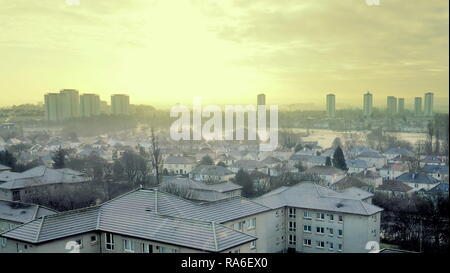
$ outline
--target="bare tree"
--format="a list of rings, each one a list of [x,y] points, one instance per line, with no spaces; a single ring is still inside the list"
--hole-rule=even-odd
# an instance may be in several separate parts
[[[151,129],[151,145],[150,158],[153,169],[155,170],[156,184],[159,185],[163,166],[163,161],[161,149],[160,150],[158,139],[156,135],[155,134],[153,126]]]
[[[160,190],[164,192],[168,193],[187,199],[195,199],[198,195],[197,193],[192,190],[187,186],[183,185],[178,185],[174,183],[166,183],[160,187]]]

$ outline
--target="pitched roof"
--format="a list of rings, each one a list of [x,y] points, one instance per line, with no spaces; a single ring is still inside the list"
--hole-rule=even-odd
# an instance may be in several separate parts
[[[418,172],[420,173],[407,172],[409,173],[405,173],[397,177],[396,180],[403,182],[411,183],[426,184],[433,184],[438,183],[438,180],[424,173]]]
[[[386,191],[403,192],[407,192],[413,189],[413,188],[399,181],[394,181],[384,181],[376,190]]]
[[[334,167],[328,166],[314,166],[304,172],[309,173],[320,175],[330,175],[341,174],[345,174],[345,171],[338,169]]]
[[[357,155],[359,156],[356,157],[361,158],[384,158],[384,156],[379,153],[375,151],[365,151],[367,152],[363,152]]]
[[[194,158],[182,156],[169,156],[164,160],[164,164],[193,164],[197,161]]]
[[[415,154],[407,149],[398,147],[399,148],[392,148],[385,152],[384,154],[399,155],[407,156],[411,157],[415,155]]]
[[[44,215],[48,215],[57,213],[56,211],[37,205],[20,202],[4,200],[0,200],[0,219],[14,222],[23,223],[29,222]]]
[[[362,215],[372,215],[383,210],[383,209],[363,201],[362,200],[361,196],[353,194],[355,192],[340,192],[309,182],[303,182],[294,186],[288,187],[282,187],[253,200],[273,209],[286,206],[317,210],[329,211]]]
[[[239,160],[237,161],[230,166],[232,167],[241,169],[248,169],[246,170],[252,169],[265,168],[266,166],[266,164],[256,160]]]
[[[54,169],[48,168],[44,166],[39,166],[16,175],[15,173],[7,182],[0,184],[0,188],[5,189],[17,189],[29,187],[49,184],[72,183],[76,183],[89,181],[90,179],[82,173],[77,171],[65,168],[63,169]]]
[[[0,164],[0,171],[6,171],[11,170],[11,168],[7,166]]]
[[[346,160],[346,164],[348,168],[369,168],[369,167],[366,161],[362,160]]]
[[[34,243],[39,243],[97,230],[119,234],[207,251],[218,252],[255,240],[256,237],[234,230],[218,223],[215,219],[224,219],[224,214],[242,215],[241,207],[247,207],[241,203],[240,208],[235,201],[225,202],[213,202],[209,205],[197,204],[172,195],[154,190],[138,189],[98,206],[56,214],[40,218],[11,230],[2,234],[3,237]]]

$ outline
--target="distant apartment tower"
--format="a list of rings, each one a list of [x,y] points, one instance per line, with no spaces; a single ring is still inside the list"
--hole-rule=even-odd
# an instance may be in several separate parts
[[[107,102],[108,101],[100,101],[100,113],[103,114],[110,114],[111,112],[110,107]]]
[[[404,113],[405,105],[405,99],[403,98],[398,98],[398,112],[399,114],[403,114]]]
[[[120,94],[116,94],[111,96],[111,113],[114,115],[128,115],[129,113],[129,97],[128,95]]]
[[[88,117],[95,116],[100,114],[100,100],[99,95],[95,94],[82,94],[80,98],[80,113],[82,117]]]
[[[422,114],[422,98],[420,97],[415,97],[414,109],[415,115],[416,116],[421,116]]]
[[[367,92],[368,93],[364,94],[363,103],[363,110],[364,116],[368,117],[372,115],[373,111],[373,96],[371,93]]]
[[[388,96],[387,99],[387,112],[390,114],[396,114],[397,112],[397,98],[393,96]]]
[[[429,116],[428,117],[433,115],[433,93],[430,92],[425,94],[424,105],[424,112],[423,112],[425,116]]]
[[[258,94],[257,97],[257,105],[265,105],[266,103],[265,94]]]
[[[61,110],[61,119],[67,119],[74,118],[79,116],[80,102],[79,92],[77,90],[73,89],[64,89],[60,91],[60,98],[59,100],[61,104],[60,106]]]
[[[57,121],[61,119],[61,114],[62,112],[60,98],[60,94],[58,93],[48,93],[44,95],[44,101],[45,119],[48,121]]]
[[[335,117],[335,95],[333,94],[329,94],[326,96],[327,110],[327,116],[330,117]]]

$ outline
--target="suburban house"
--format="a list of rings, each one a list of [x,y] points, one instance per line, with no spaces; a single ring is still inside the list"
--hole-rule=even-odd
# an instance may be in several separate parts
[[[366,247],[367,242],[373,241],[379,243],[380,237],[380,214],[382,209],[363,200],[370,198],[372,194],[361,195],[360,190],[344,192],[340,192],[308,182],[303,182],[291,187],[281,187],[254,200],[276,211],[276,217],[283,219],[277,225],[274,231],[275,239],[271,246],[271,252],[337,253],[343,252],[354,253],[365,253],[369,251]]]
[[[301,155],[295,154],[290,157],[288,162],[290,167],[295,167],[296,164],[300,162],[305,168],[310,168],[316,166],[325,166],[326,162],[326,157],[322,156],[312,155]]]
[[[45,216],[1,234],[8,241],[2,252],[42,252],[53,253],[68,252],[75,250],[84,253],[184,253],[207,252],[266,252],[272,242],[266,241],[271,235],[266,227],[272,223],[275,216],[273,211],[265,206],[241,197],[234,197],[213,202],[197,203],[154,189],[138,189],[97,206]]]
[[[229,181],[225,181],[217,183],[207,183],[196,181],[186,177],[167,176],[163,176],[161,185],[158,187],[163,191],[174,192],[178,192],[185,198],[196,201],[215,201],[235,196],[241,196],[242,186],[233,183]]]
[[[196,159],[191,157],[181,156],[169,156],[164,160],[163,165],[163,170],[168,172],[170,174],[178,174],[182,175],[187,174],[192,171],[196,164]]]
[[[445,165],[444,159],[443,161],[440,157],[434,156],[426,156],[426,157],[420,160],[420,167],[424,167],[426,165]]]
[[[400,163],[388,163],[387,165],[382,167],[379,171],[379,173],[383,180],[393,180],[399,176],[405,173],[409,172],[409,168],[407,165]]]
[[[247,160],[243,159],[237,161],[228,168],[234,173],[236,173],[241,169],[249,173],[253,171],[259,171],[268,174],[268,168],[265,164],[260,161],[254,160]]]
[[[226,168],[222,167],[223,166],[209,165],[200,165],[196,167],[189,173],[189,178],[198,181],[210,183],[217,183],[225,181],[228,181],[235,176],[235,174]]]
[[[396,178],[396,180],[401,182],[411,187],[415,190],[417,191],[422,189],[427,190],[431,189],[439,184],[438,180],[422,172],[410,172],[403,174]]]
[[[346,172],[337,168],[329,166],[315,166],[311,168],[306,170],[305,173],[310,174],[314,174],[318,176],[323,180],[329,185],[331,185],[344,178],[346,174]]]
[[[379,186],[375,189],[376,194],[377,193],[381,193],[386,195],[389,197],[403,197],[409,195],[414,192],[414,188],[411,187],[399,181],[393,180],[386,180]]]
[[[424,165],[422,169],[422,171],[434,178],[440,181],[448,183],[449,179],[448,181],[449,170],[448,166],[444,165]]]
[[[15,201],[22,201],[40,194],[48,192],[50,190],[55,190],[61,187],[79,186],[86,182],[92,181],[91,178],[80,172],[66,168],[62,169],[53,169],[43,166],[39,166],[21,173],[12,175],[10,173],[10,179],[0,183],[0,199]]]
[[[355,176],[349,175],[347,176],[333,184],[330,188],[334,189],[335,190],[344,190],[350,188],[357,188],[361,189],[365,191],[371,191],[373,187],[369,184],[365,182],[361,179]]]
[[[361,152],[357,157],[357,159],[365,161],[370,167],[376,167],[374,168],[379,169],[381,168],[387,164],[387,160],[386,157],[377,152]]]
[[[383,153],[385,157],[389,160],[393,159],[400,156],[403,157],[414,157],[415,155],[415,154],[407,149],[398,147],[399,148],[392,148],[387,151]]]
[[[370,170],[375,171],[375,167],[374,169],[373,167],[368,165],[366,161],[362,160],[346,160],[346,165],[348,169],[347,172],[349,174],[362,172],[368,170]]]

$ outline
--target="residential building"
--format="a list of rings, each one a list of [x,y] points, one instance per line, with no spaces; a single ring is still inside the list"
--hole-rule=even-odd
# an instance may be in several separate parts
[[[327,113],[327,117],[335,118],[335,95],[333,94],[328,94],[326,97]]]
[[[77,90],[73,89],[62,89],[59,94],[61,106],[61,119],[66,119],[75,118],[79,116],[80,104],[80,100],[79,93]]]
[[[405,109],[405,99],[403,98],[398,98],[398,112],[399,114],[403,114]]]
[[[99,95],[95,94],[82,94],[80,97],[80,113],[81,117],[90,117],[95,116],[100,114],[100,99]]]
[[[422,114],[422,98],[420,97],[415,97],[414,104],[414,110],[415,116],[422,116],[423,112]]]
[[[184,156],[169,156],[164,160],[163,165],[163,170],[169,174],[175,174],[186,175],[188,174],[195,168],[196,162],[195,158]]]
[[[129,96],[124,94],[116,94],[111,96],[111,113],[114,115],[128,115],[129,113]]]
[[[39,166],[20,173],[13,173],[9,174],[7,179],[3,182],[0,182],[0,199],[15,201],[23,201],[39,195],[48,193],[49,190],[55,190],[61,187],[71,187],[82,186],[83,183],[91,181],[91,178],[80,172],[65,168],[63,169],[53,169],[43,166]]]
[[[365,117],[369,117],[372,115],[373,111],[373,96],[371,93],[367,92],[368,93],[364,94],[363,101],[363,114]]]
[[[313,174],[318,176],[328,184],[329,186],[344,178],[346,174],[346,172],[337,168],[329,166],[315,166],[306,170],[305,172],[309,174]]]
[[[184,253],[207,252],[268,252],[269,242],[264,238],[270,238],[270,234],[263,228],[273,221],[273,213],[270,208],[241,197],[230,198],[214,202],[197,203],[154,189],[138,189],[97,206],[60,213],[39,218],[24,225],[15,228],[0,235],[8,240],[2,252],[49,252],[53,253],[68,252],[71,250],[69,243],[82,253]]]
[[[393,180],[389,180],[385,181],[375,189],[375,192],[384,194],[388,196],[389,197],[404,197],[410,195],[413,191],[414,193],[414,188],[399,181]]]
[[[434,94],[430,92],[428,93],[426,93],[424,97],[424,110],[423,112],[424,116],[430,117],[433,116],[434,95]]]
[[[265,94],[258,94],[257,97],[257,103],[258,107],[260,105],[266,105],[266,99]]]
[[[372,152],[368,151],[370,152],[364,152],[360,153],[357,157],[357,159],[365,161],[371,167],[376,167],[374,168],[379,169],[381,168],[387,164],[387,160],[386,157],[377,152]]]
[[[392,115],[397,113],[397,98],[393,96],[388,96],[387,99],[387,112]]]
[[[365,201],[373,195],[369,193],[362,195],[361,190],[357,190],[357,194],[352,191],[339,192],[308,182],[303,182],[291,187],[281,187],[254,200],[275,210],[278,218],[282,218],[285,224],[277,226],[277,236],[285,238],[285,240],[278,239],[272,244],[274,249],[285,252],[328,253],[365,253],[370,251],[366,248],[366,244],[373,241],[379,243],[380,237],[380,216],[382,209]]]
[[[62,116],[62,106],[60,100],[60,94],[58,93],[48,93],[44,95],[44,101],[45,119],[48,121],[57,121],[61,120]]]
[[[440,182],[436,179],[424,173],[420,172],[409,172],[403,174],[396,178],[396,180],[402,182],[417,191],[423,189],[428,190],[439,184]]]
[[[226,181],[228,181],[236,175],[231,171],[221,166],[213,165],[200,165],[196,167],[189,173],[189,178],[193,179],[194,180],[209,183],[218,183]]]

